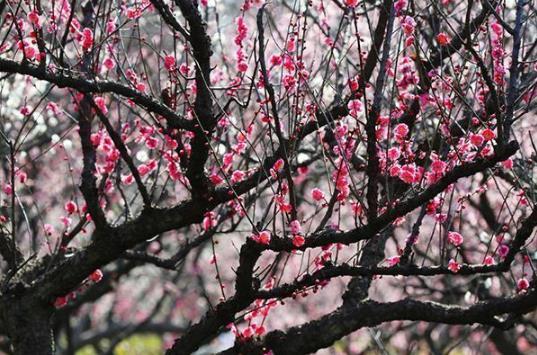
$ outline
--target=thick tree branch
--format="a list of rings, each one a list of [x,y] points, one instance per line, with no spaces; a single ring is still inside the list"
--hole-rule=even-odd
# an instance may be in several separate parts
[[[138,105],[145,108],[150,112],[161,115],[167,119],[168,126],[172,128],[180,128],[190,130],[194,128],[193,122],[186,120],[164,105],[158,102],[153,98],[129,87],[112,81],[101,81],[97,79],[91,80],[75,76],[65,75],[60,69],[55,72],[42,70],[38,67],[27,62],[21,63],[6,59],[0,58],[0,72],[28,75],[37,79],[46,81],[54,84],[61,88],[67,87],[83,93],[93,94],[102,93],[112,93],[129,99]]]
[[[369,113],[366,124],[367,144],[367,154],[368,160],[366,172],[368,177],[366,198],[368,203],[368,220],[372,221],[377,217],[378,209],[378,191],[379,159],[377,153],[377,120],[380,114],[382,96],[386,74],[386,65],[390,49],[395,12],[392,4],[388,12],[388,22],[383,49],[382,57],[380,63],[379,73],[375,85],[373,104]]]
[[[400,320],[435,322],[439,323],[469,325],[477,323],[481,324],[496,325],[500,321],[495,317],[510,313],[522,314],[532,312],[537,306],[537,290],[531,290],[530,292],[512,298],[491,300],[468,306],[450,305],[409,299],[388,303],[380,303],[372,300],[366,301],[353,308],[341,308],[317,320],[292,328],[285,332],[279,331],[270,332],[259,342],[249,342],[245,344],[239,344],[227,354],[239,353],[260,354],[271,349],[275,354],[306,354],[329,346],[335,341],[363,327],[373,327],[385,322]]]
[[[194,196],[204,198],[208,197],[209,182],[204,172],[206,162],[209,156],[210,146],[210,140],[216,124],[216,120],[213,111],[213,95],[210,87],[210,75],[211,69],[210,58],[212,54],[211,44],[211,40],[206,31],[206,25],[197,7],[196,2],[188,0],[175,0],[176,3],[189,24],[190,30],[190,34],[189,41],[192,46],[194,58],[196,63],[196,72],[195,76],[196,88],[196,97],[194,103],[194,113],[197,124],[194,128],[195,135],[191,143],[191,153],[186,174],[192,187]]]
[[[386,275],[389,276],[429,276],[444,275],[465,276],[478,274],[495,273],[506,271],[509,268],[504,265],[494,265],[490,266],[484,265],[462,265],[459,271],[455,274],[445,266],[437,266],[421,267],[414,265],[388,267],[374,266],[351,266],[347,264],[335,265],[328,265],[310,275],[305,275],[296,282],[279,286],[270,290],[262,291],[258,291],[257,298],[265,299],[290,297],[308,287],[316,286],[321,281],[343,276],[352,276],[369,277]]]
[[[159,11],[163,20],[174,30],[182,34],[186,39],[190,39],[190,35],[184,28],[177,20],[173,14],[168,6],[161,0],[151,0],[151,2],[155,8]]]
[[[261,254],[261,248],[257,243],[250,239],[241,247],[239,262],[239,266],[236,273],[235,294],[232,298],[219,304],[214,310],[210,310],[198,323],[190,327],[181,338],[177,339],[172,347],[165,353],[168,355],[175,355],[190,354],[196,350],[203,344],[214,337],[220,329],[234,320],[236,313],[246,308],[254,299],[255,295],[255,291],[259,286],[259,282],[255,286],[253,275],[255,265]]]

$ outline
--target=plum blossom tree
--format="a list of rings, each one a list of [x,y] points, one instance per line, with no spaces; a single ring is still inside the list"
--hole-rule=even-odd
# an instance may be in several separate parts
[[[537,18],[534,3],[526,0],[436,1],[404,0],[353,1],[349,0],[129,0],[118,2],[98,0],[0,1],[0,351],[17,354],[72,354],[85,347],[107,355],[133,334],[156,333],[166,354],[213,353],[240,354],[304,354],[328,348],[337,353],[424,351],[437,354],[456,349],[514,354],[537,348],[537,282],[535,277],[537,209],[537,148],[534,136],[537,123]]]

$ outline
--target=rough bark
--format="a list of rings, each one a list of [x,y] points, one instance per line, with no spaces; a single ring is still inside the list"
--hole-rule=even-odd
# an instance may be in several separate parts
[[[53,308],[48,305],[40,304],[32,298],[26,297],[17,297],[17,295],[13,295],[5,299],[2,308],[2,319],[11,342],[12,349],[15,355],[50,355],[54,354],[54,339],[51,324],[51,319]]]

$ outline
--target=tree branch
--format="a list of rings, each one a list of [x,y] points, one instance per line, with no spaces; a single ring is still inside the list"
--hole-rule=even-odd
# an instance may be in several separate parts
[[[164,105],[156,101],[151,97],[129,87],[116,82],[95,80],[90,80],[79,77],[64,75],[61,70],[54,72],[41,70],[40,68],[27,62],[19,63],[11,60],[0,58],[0,72],[26,75],[55,84],[61,88],[67,87],[83,93],[113,93],[131,100],[138,105],[143,107],[150,112],[161,115],[166,118],[170,128],[178,128],[190,130],[194,128],[193,122],[186,120]]]
[[[512,313],[522,314],[532,312],[537,306],[537,291],[533,289],[528,293],[505,299],[498,299],[482,302],[469,306],[449,305],[431,302],[408,299],[387,303],[381,303],[370,300],[361,303],[354,308],[341,308],[317,320],[292,328],[285,332],[279,331],[270,332],[259,342],[238,343],[235,348],[227,352],[227,354],[245,353],[252,354],[261,354],[270,349],[276,354],[306,354],[329,346],[342,337],[351,333],[363,327],[373,327],[388,321],[402,320],[435,322],[439,323],[467,325],[478,323],[490,325],[500,323],[495,317],[505,314]]]

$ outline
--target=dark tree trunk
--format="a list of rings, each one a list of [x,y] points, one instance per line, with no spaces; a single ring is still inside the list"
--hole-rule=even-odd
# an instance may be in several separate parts
[[[43,305],[30,298],[23,297],[20,299],[12,299],[3,304],[3,318],[8,335],[15,355],[54,355],[54,341],[51,323],[52,307]]]

